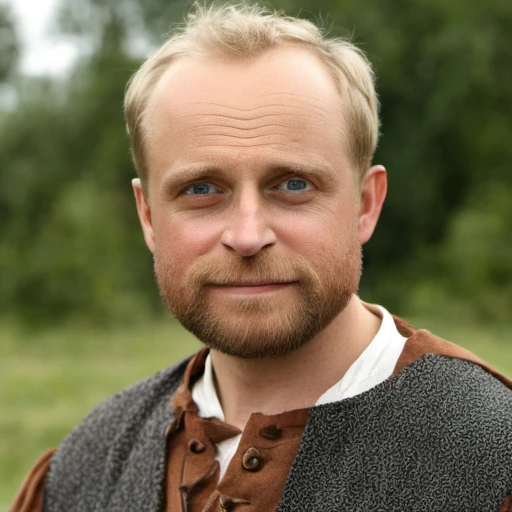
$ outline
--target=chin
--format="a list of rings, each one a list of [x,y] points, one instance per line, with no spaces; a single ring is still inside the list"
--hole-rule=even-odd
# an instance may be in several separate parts
[[[319,314],[316,308],[306,309],[302,303],[290,301],[280,304],[273,301],[263,301],[257,300],[237,305],[237,310],[222,307],[218,304],[199,317],[189,316],[178,320],[201,341],[210,348],[231,356],[246,359],[261,359],[286,355],[303,347],[325,328],[344,307],[346,303],[338,305],[343,307],[324,310],[324,315]]]

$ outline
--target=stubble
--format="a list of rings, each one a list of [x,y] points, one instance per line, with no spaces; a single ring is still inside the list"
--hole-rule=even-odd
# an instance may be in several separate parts
[[[324,258],[316,265],[304,257],[279,257],[269,249],[250,257],[242,257],[233,253],[218,261],[204,256],[192,264],[181,279],[177,278],[176,268],[171,259],[156,250],[154,259],[155,273],[161,297],[166,306],[182,325],[206,345],[225,354],[246,359],[263,358],[287,354],[302,347],[327,326],[346,306],[358,288],[361,274],[361,246],[354,240],[343,253]],[[291,283],[286,290],[271,294],[258,294],[254,296],[226,296],[213,293],[215,288],[246,281],[279,282]]]

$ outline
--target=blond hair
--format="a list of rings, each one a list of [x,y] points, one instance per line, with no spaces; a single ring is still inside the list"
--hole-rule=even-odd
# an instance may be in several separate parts
[[[144,185],[148,175],[148,171],[144,152],[145,114],[150,97],[156,85],[171,63],[179,56],[196,56],[219,53],[240,58],[256,56],[270,49],[292,44],[309,48],[317,54],[330,69],[336,82],[341,98],[349,135],[348,146],[353,164],[360,181],[369,168],[376,148],[379,134],[378,101],[374,83],[374,75],[371,65],[361,50],[344,38],[325,38],[321,30],[311,22],[264,9],[256,5],[227,5],[206,7],[196,4],[182,27],[163,44],[141,67],[131,78],[126,89],[124,107],[127,130],[131,140],[132,154],[135,166]]]

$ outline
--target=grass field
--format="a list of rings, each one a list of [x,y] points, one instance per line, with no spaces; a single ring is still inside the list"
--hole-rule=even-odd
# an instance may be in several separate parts
[[[197,350],[200,346],[192,336],[172,321],[114,330],[90,330],[78,328],[64,328],[28,334],[10,325],[0,323],[0,510],[6,510],[26,472],[45,449],[56,446],[75,424],[97,403],[114,392],[166,366]],[[417,327],[427,327],[432,331],[471,350],[508,376],[512,376],[512,326],[459,325],[429,321],[425,319],[407,319]]]

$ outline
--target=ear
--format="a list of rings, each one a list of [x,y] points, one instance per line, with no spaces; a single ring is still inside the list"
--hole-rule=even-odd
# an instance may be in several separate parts
[[[361,190],[361,195],[359,217],[359,240],[362,245],[366,243],[371,237],[377,224],[386,195],[387,189],[387,176],[386,169],[380,165],[376,165],[369,169],[364,178]]]
[[[154,253],[155,245],[154,233],[152,224],[151,211],[141,184],[140,179],[132,179],[132,185],[135,197],[138,214],[146,244],[151,252]]]

